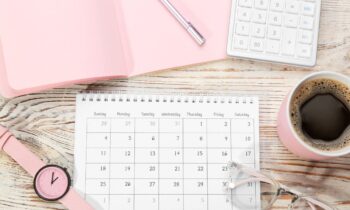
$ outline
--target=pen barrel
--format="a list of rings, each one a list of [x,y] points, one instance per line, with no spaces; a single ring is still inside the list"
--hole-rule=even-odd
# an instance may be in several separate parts
[[[160,0],[162,3],[167,9],[175,18],[184,28],[188,29],[190,24],[188,22],[179,12],[168,0]]]

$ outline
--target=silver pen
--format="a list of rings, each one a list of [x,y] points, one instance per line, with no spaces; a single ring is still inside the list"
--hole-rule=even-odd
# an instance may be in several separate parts
[[[160,0],[161,2],[174,17],[186,30],[200,46],[204,44],[206,40],[196,28],[180,14],[177,10],[169,1],[170,0]]]

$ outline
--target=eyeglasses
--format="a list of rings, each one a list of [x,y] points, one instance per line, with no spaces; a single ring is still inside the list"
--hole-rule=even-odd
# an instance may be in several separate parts
[[[280,196],[285,195],[289,195],[292,197],[291,202],[288,206],[289,210],[301,209],[304,210],[336,210],[337,208],[333,207],[325,202],[303,194],[297,191],[288,188],[269,176],[254,169],[252,169],[235,162],[230,162],[228,166],[231,180],[226,183],[226,188],[229,192],[232,204],[236,209],[253,210],[261,209],[266,210],[271,208]],[[248,189],[253,189],[257,192],[261,199],[256,201],[254,196],[248,196],[252,191]]]

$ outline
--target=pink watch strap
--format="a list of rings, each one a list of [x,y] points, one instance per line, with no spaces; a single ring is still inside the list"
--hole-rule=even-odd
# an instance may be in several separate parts
[[[35,176],[35,175],[41,168],[45,166],[45,163],[30,151],[22,144],[6,129],[0,126],[0,149],[4,150],[10,156],[27,171],[30,175]]]
[[[83,210],[81,209],[88,210],[94,210],[78,193],[78,192],[71,187],[71,188],[67,194],[66,195],[66,196],[61,199],[60,200],[61,203],[66,207],[71,210]]]
[[[0,126],[0,151],[3,150],[15,160],[19,164],[31,175],[34,177],[39,170],[45,166],[45,163],[30,151],[13,136],[7,129]],[[60,201],[64,206],[71,210],[93,210],[93,208],[71,187],[69,191]]]

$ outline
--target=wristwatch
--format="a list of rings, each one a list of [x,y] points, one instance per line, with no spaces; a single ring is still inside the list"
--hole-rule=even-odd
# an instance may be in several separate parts
[[[55,165],[47,165],[35,155],[31,152],[22,144],[5,128],[0,126],[0,151],[3,150],[25,169],[28,173],[34,177],[34,188],[37,195],[41,198],[47,201],[59,201],[66,207],[70,210],[94,210],[74,189],[71,185],[71,179],[69,174],[65,168]]]

